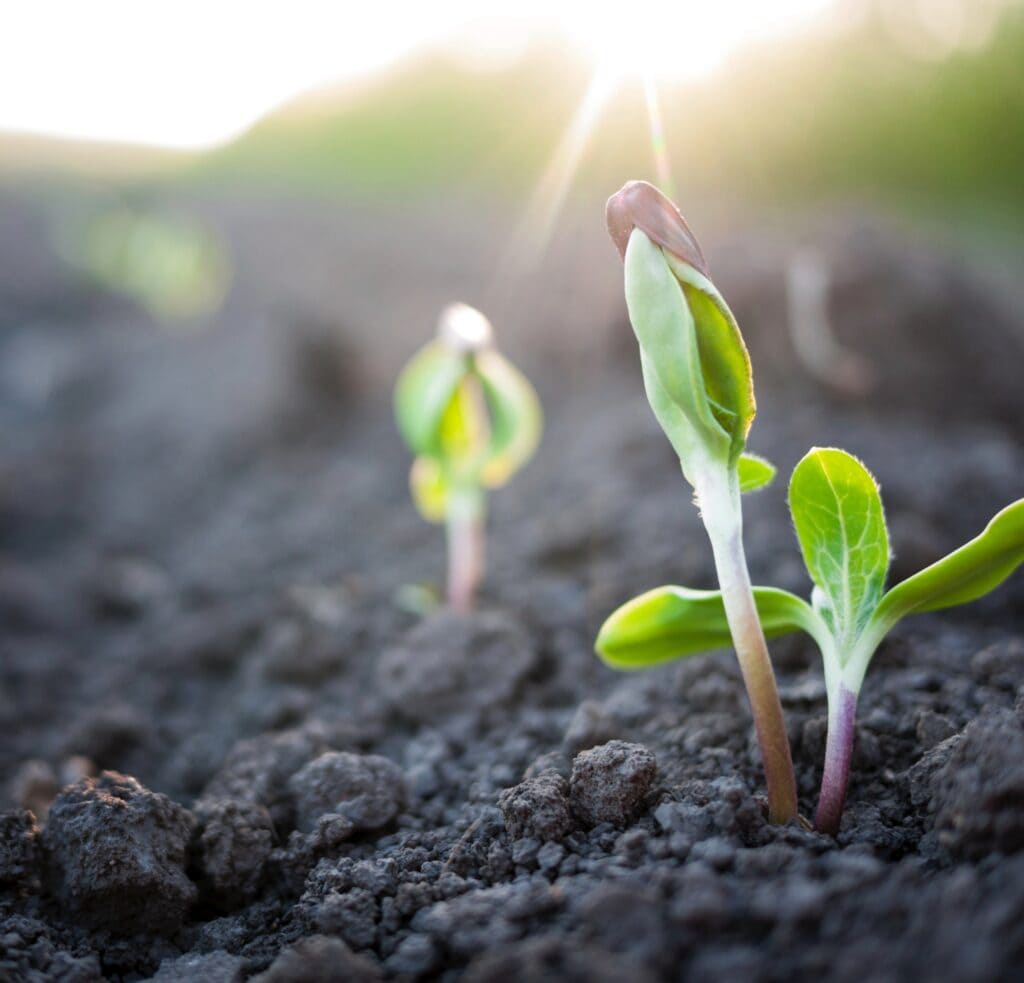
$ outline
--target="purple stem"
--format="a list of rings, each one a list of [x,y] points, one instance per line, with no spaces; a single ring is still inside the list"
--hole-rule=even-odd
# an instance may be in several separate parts
[[[815,827],[820,832],[833,836],[838,834],[847,790],[855,731],[857,695],[840,681],[834,702],[830,706],[825,762],[818,806],[815,819]]]

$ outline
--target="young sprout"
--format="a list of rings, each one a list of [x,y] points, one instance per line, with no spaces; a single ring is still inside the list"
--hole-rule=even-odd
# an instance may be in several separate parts
[[[624,260],[626,302],[638,345],[648,401],[679,458],[685,478],[692,485],[710,541],[729,628],[750,701],[766,776],[770,820],[780,824],[797,817],[796,787],[780,700],[749,578],[742,541],[741,493],[768,484],[775,472],[769,463],[744,452],[755,409],[750,360],[736,321],[711,279],[700,247],[675,205],[649,183],[629,182],[607,202],[608,229]],[[623,622],[621,609],[603,626],[595,647],[603,657],[616,648]]]
[[[504,485],[533,453],[541,437],[542,417],[539,401],[529,381],[494,348],[492,328],[485,315],[466,304],[456,303],[443,309],[436,339],[420,350],[401,373],[395,390],[395,411],[399,430],[415,457],[410,474],[411,497],[426,520],[446,523],[448,548],[447,600],[454,610],[469,611],[484,571],[486,491]]]
[[[789,503],[801,549],[814,586],[810,604],[786,591],[760,587],[754,590],[759,615],[769,638],[801,630],[813,636],[823,656],[829,712],[827,746],[816,824],[820,832],[837,834],[846,794],[854,736],[856,704],[868,665],[884,637],[901,619],[911,614],[944,609],[973,601],[999,586],[1024,560],[1024,498],[1005,507],[975,539],[886,592],[884,588],[890,557],[888,538],[882,503],[875,479],[857,459],[841,450],[813,448],[797,466],[790,482]],[[666,586],[647,593],[616,613],[605,627],[609,641],[602,652],[607,661],[624,668],[637,667],[726,646],[730,637],[721,593]]]

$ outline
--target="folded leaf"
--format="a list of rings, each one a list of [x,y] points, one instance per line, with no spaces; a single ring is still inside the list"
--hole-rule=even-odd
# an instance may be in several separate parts
[[[713,413],[720,424],[731,436],[734,459],[741,452],[756,414],[751,363],[745,343],[734,316],[712,282],[697,270],[668,252],[666,258],[670,268],[681,283],[686,301],[694,320],[702,373]]]
[[[630,319],[649,372],[653,372],[660,386],[707,445],[718,455],[727,455],[731,437],[722,427],[712,412],[702,371],[694,321],[680,284],[670,268],[663,252],[641,230],[635,230],[630,237],[625,257],[625,293]]]
[[[875,480],[861,462],[847,452],[831,448],[813,448],[796,467],[790,481],[789,504],[806,566],[818,590],[813,595],[816,606],[832,630],[841,652],[847,650],[868,622],[881,599],[889,561],[888,538],[881,498]]]
[[[988,524],[981,534],[950,554],[892,588],[884,597],[878,607],[874,620],[886,629],[908,614],[942,609],[970,602],[988,593],[1007,579],[1024,560],[1024,498],[1002,509]]]
[[[663,586],[650,591],[628,602],[613,613],[602,626],[595,644],[597,652],[604,662],[614,668],[624,670],[639,669],[680,658],[732,646],[732,641],[720,591],[693,590],[676,586]],[[822,627],[808,604],[793,594],[773,588],[755,587],[754,593],[757,609],[766,637],[770,639],[802,629],[819,638],[822,634]]]

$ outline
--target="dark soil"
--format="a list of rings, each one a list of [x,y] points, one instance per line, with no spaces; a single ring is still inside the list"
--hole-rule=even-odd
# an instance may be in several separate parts
[[[431,980],[1019,980],[1024,957],[1024,575],[971,607],[907,622],[882,646],[864,688],[848,806],[838,840],[766,823],[757,750],[736,664],[726,652],[631,676],[607,671],[591,653],[597,625],[621,601],[663,582],[712,586],[711,554],[669,448],[647,409],[620,298],[618,258],[589,216],[554,244],[548,266],[506,292],[489,292],[502,216],[473,211],[379,213],[341,206],[193,203],[231,241],[237,280],[225,310],[207,326],[169,329],[74,279],[48,249],[48,208],[14,196],[0,197],[0,782],[0,980]],[[793,367],[783,313],[782,270],[800,230],[744,228],[704,240],[711,265],[744,325],[756,365],[760,413],[750,445],[788,471],[811,444],[840,445],[862,457],[882,481],[900,579],[977,532],[997,509],[1024,493],[1022,310],[966,268],[874,222],[810,223],[834,266],[835,333],[873,368],[874,392],[857,400]],[[492,501],[489,574],[478,615],[411,614],[403,586],[440,577],[444,537],[414,514],[387,397],[392,373],[430,331],[436,310],[454,295],[489,306],[505,346],[538,382],[548,419],[538,458]],[[773,644],[805,815],[812,815],[825,739],[825,688],[814,647],[797,638]],[[747,501],[747,550],[756,581],[808,591],[785,509],[785,481]]]

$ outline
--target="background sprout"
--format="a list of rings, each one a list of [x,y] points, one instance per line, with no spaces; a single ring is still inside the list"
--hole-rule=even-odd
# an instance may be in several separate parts
[[[419,511],[429,521],[446,523],[448,546],[447,602],[456,610],[469,610],[484,572],[486,490],[503,486],[534,452],[542,431],[542,415],[537,394],[523,375],[494,348],[492,327],[484,314],[462,303],[447,306],[440,318],[437,338],[419,351],[400,374],[395,393],[395,411],[399,430],[415,456],[410,475],[411,494]]]
[[[692,485],[711,544],[728,623],[751,705],[766,774],[770,819],[781,824],[797,816],[795,780],[780,701],[749,578],[742,542],[741,492],[763,486],[775,472],[766,461],[743,454],[755,410],[750,358],[734,317],[712,282],[700,247],[673,202],[646,182],[630,182],[607,202],[607,227],[624,260],[626,302],[639,346],[645,389],[652,409],[680,459],[684,476]],[[611,642],[606,625],[597,641],[599,654]]]
[[[154,209],[146,210],[123,206],[106,209],[77,222],[68,221],[60,231],[57,246],[64,259],[91,279],[108,290],[131,298],[157,320],[169,322],[193,319],[216,311],[223,304],[231,278],[231,262],[225,245],[207,225],[194,216]]]
[[[816,448],[809,452],[793,472],[789,493],[790,508],[806,564],[814,585],[810,604],[786,591],[763,587],[754,590],[758,612],[768,638],[803,630],[812,636],[822,652],[829,709],[828,735],[820,798],[815,820],[818,830],[834,836],[838,831],[847,788],[854,735],[856,703],[869,663],[885,635],[906,615],[948,608],[975,600],[1001,585],[1024,560],[1024,498],[1001,510],[975,539],[886,592],[884,588],[890,555],[884,512],[876,481],[860,461],[842,450]],[[603,659],[619,668],[638,668],[728,645],[729,631],[721,592],[665,587],[651,591],[618,610],[605,625],[598,643]]]

